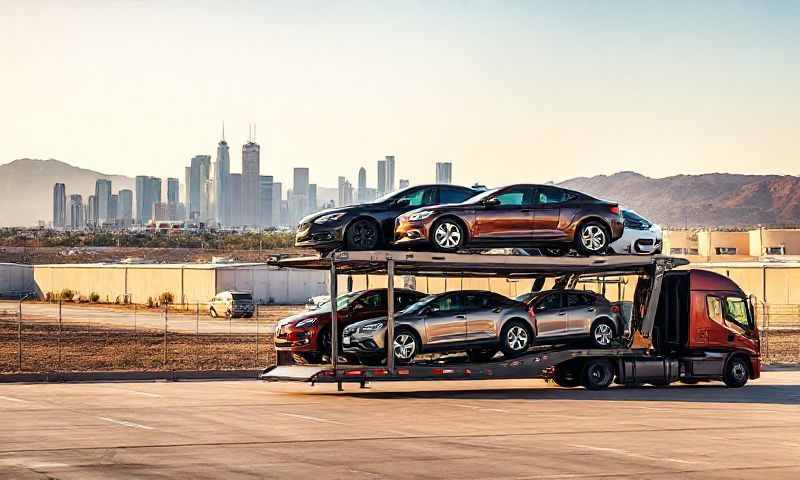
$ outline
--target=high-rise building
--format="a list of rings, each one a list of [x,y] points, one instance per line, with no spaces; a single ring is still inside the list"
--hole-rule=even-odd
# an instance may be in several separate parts
[[[401,190],[402,190],[409,187],[410,183],[411,182],[407,179],[400,179],[398,189]]]
[[[180,186],[178,178],[167,178],[167,203],[171,203],[176,204],[180,202]]]
[[[242,175],[237,173],[235,174],[231,173],[229,177],[230,197],[231,212],[230,225],[239,226],[243,224],[241,212],[242,212]]]
[[[268,226],[277,226],[286,225],[283,221],[282,214],[283,196],[282,187],[282,183],[273,181],[272,188],[272,203],[271,224]]]
[[[65,183],[55,183],[53,190],[53,219],[52,224],[53,228],[64,228],[66,225],[66,198]]]
[[[80,229],[85,226],[84,213],[84,208],[81,194],[71,194],[69,197],[69,227],[72,229]]]
[[[135,215],[137,224],[142,225],[146,224],[149,219],[148,197],[147,192],[149,188],[149,177],[141,175],[135,177],[136,207]]]
[[[118,192],[117,216],[121,226],[128,227],[133,224],[133,192],[129,189],[123,189]]]
[[[308,192],[307,213],[315,213],[318,209],[317,188],[317,184],[309,184],[308,188]]]
[[[260,146],[251,138],[242,148],[242,204],[241,208],[242,212],[242,223],[248,225],[257,225],[259,218],[259,204],[260,196],[259,192],[260,178]]]
[[[452,162],[436,162],[436,184],[452,184]]]
[[[112,194],[109,208],[109,216],[108,223],[112,225],[116,226],[118,222],[118,208],[119,198],[118,194]]]
[[[270,226],[272,223],[272,210],[273,212],[272,204],[273,196],[272,198],[273,176],[266,176],[262,175],[260,178],[259,194],[260,198],[259,200],[260,206],[259,210],[260,214],[258,225],[264,227]]]
[[[97,225],[97,204],[95,195],[90,195],[87,200],[87,204],[85,210],[86,214],[85,217],[87,226],[96,227]]]
[[[344,206],[349,205],[353,203],[353,189],[351,184],[345,177],[341,176],[338,179],[338,206]]]
[[[387,193],[386,176],[387,166],[385,160],[378,160],[377,163],[377,194],[379,197],[384,195]]]
[[[96,180],[95,189],[96,215],[97,226],[101,227],[105,224],[113,224],[115,219],[111,215],[111,209],[112,185],[110,180],[102,179]]]
[[[219,223],[227,226],[231,224],[230,220],[231,216],[230,191],[230,164],[229,147],[225,139],[223,123],[222,138],[218,144],[217,151],[217,156],[214,173],[215,187],[216,221]]]
[[[293,171],[293,184],[291,193],[289,196],[289,212],[291,224],[295,224],[308,213],[309,187],[309,169],[304,167],[296,167]]]
[[[200,214],[201,204],[203,200],[204,183],[210,178],[211,162],[211,157],[208,155],[195,155],[190,162],[189,195],[189,215],[193,218],[198,218]]]
[[[359,202],[366,202],[367,184],[367,175],[365,167],[360,167],[358,174],[357,193],[356,197]]]
[[[395,191],[395,156],[385,156],[386,172],[386,178],[385,183],[386,193],[389,193]]]

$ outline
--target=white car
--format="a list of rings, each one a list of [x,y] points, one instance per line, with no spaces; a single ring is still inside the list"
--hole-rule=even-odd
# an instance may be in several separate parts
[[[610,249],[617,254],[635,254],[644,255],[661,253],[663,239],[662,230],[660,226],[651,222],[638,214],[634,210],[623,209],[622,213],[624,222],[624,229],[622,237],[609,245]]]

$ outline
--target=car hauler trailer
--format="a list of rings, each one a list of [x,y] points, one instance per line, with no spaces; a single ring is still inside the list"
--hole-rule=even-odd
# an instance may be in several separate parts
[[[536,347],[515,358],[496,358],[486,362],[476,363],[457,358],[417,361],[407,365],[395,365],[394,353],[388,348],[385,367],[343,364],[337,354],[341,333],[337,320],[336,301],[331,303],[332,334],[330,363],[321,365],[296,364],[279,355],[277,365],[265,369],[260,378],[270,381],[331,382],[342,388],[342,382],[358,382],[416,380],[464,380],[533,378],[548,379],[564,387],[583,386],[590,389],[604,389],[614,382],[626,385],[644,384],[665,385],[678,381],[689,383],[710,380],[722,380],[729,386],[738,387],[760,375],[760,346],[752,304],[737,285],[726,277],[707,271],[675,268],[689,264],[687,260],[663,256],[529,257],[523,256],[384,251],[341,251],[326,256],[280,259],[269,262],[280,267],[325,270],[330,271],[330,293],[336,294],[338,275],[381,274],[387,275],[387,338],[395,338],[394,279],[396,274],[435,277],[457,276],[467,277],[556,279],[554,289],[574,287],[579,279],[588,277],[633,276],[638,277],[628,332],[619,345],[611,348],[582,348],[571,345]],[[633,347],[636,334],[646,346]],[[543,282],[537,281],[534,288],[542,288]]]

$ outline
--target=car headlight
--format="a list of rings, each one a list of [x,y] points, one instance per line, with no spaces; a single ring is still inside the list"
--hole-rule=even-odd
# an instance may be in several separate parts
[[[361,327],[360,327],[359,331],[363,333],[371,333],[383,328],[386,325],[382,322],[376,322],[378,323],[373,323],[365,325]]]
[[[345,211],[339,213],[335,213],[324,215],[314,220],[314,224],[323,224],[337,221],[346,215]]]
[[[435,212],[429,211],[424,211],[416,213],[415,213],[409,216],[409,220],[412,221],[417,221],[425,219],[431,216]]]
[[[295,326],[295,327],[300,328],[305,328],[310,327],[315,325],[317,321],[316,318],[307,318],[309,319],[304,319],[298,322]]]

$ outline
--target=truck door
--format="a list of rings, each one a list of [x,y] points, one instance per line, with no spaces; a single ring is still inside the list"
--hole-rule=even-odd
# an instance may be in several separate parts
[[[728,350],[747,350],[753,352],[757,350],[754,325],[754,321],[751,317],[750,310],[746,299],[736,295],[721,294],[706,294],[706,304],[708,317],[712,322],[706,332],[700,334],[705,337],[708,347],[722,348]]]
[[[564,296],[562,292],[553,292],[544,295],[540,298],[534,301],[534,310],[536,318],[536,323],[538,330],[537,337],[545,338],[565,335],[567,327],[567,313],[564,307]]]

